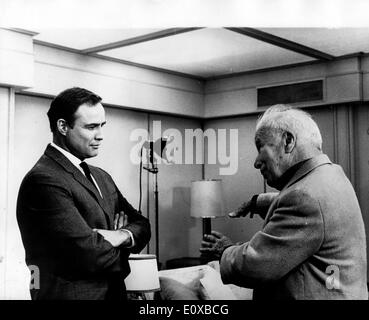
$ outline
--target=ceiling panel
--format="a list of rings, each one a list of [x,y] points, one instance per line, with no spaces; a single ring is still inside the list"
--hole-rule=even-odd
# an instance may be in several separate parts
[[[220,28],[214,29],[207,28],[156,40],[146,42],[126,47],[100,52],[99,54],[124,60],[156,67],[203,77],[208,77],[228,74],[294,63],[309,61],[313,60],[312,58],[283,49],[245,36],[231,31]]]
[[[120,60],[201,77],[212,77],[303,62],[315,60],[313,58],[222,28],[205,28],[152,40],[115,49],[97,52],[100,55],[120,59]],[[337,56],[359,52],[369,52],[369,28],[263,28],[259,30],[332,55]],[[164,30],[163,28],[159,29],[79,29],[68,28],[64,29],[46,29],[32,30],[40,33],[34,39],[78,50],[83,50],[126,40]]]
[[[127,39],[162,30],[163,29],[149,29],[145,28],[139,29],[69,29],[45,29],[33,30],[39,33],[34,39],[74,49],[81,50],[101,45],[115,42]]]
[[[344,55],[362,51],[365,52],[369,52],[369,28],[263,28],[262,31],[270,33],[279,37],[287,39],[313,48],[330,54],[336,56]]]

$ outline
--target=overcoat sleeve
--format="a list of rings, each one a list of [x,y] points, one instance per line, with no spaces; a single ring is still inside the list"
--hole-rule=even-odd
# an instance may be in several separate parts
[[[275,208],[268,217],[263,229],[255,234],[249,242],[236,246],[232,246],[228,248],[223,252],[220,263],[221,276],[224,283],[232,283],[241,286],[252,288],[267,281],[269,282],[278,280],[317,251],[321,245],[324,235],[324,228],[320,205],[318,201],[312,198],[306,193],[300,190],[295,190],[279,196]]]
[[[265,218],[270,206],[272,203],[277,197],[279,193],[277,192],[272,192],[268,193],[262,193],[258,195],[256,202],[256,206],[253,213],[255,213],[257,214],[264,219],[266,219]]]

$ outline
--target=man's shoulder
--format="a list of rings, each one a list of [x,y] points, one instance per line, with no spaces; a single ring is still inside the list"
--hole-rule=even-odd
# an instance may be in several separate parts
[[[63,176],[63,170],[60,165],[59,165],[52,159],[47,156],[48,155],[43,154],[38,160],[35,164],[27,173],[23,179],[23,183],[40,183],[44,181],[49,181],[57,179],[59,177]]]
[[[296,185],[303,188],[315,196],[319,196],[320,194],[331,193],[332,188],[338,187],[342,189],[346,189],[352,187],[349,180],[346,175],[341,166],[332,163],[319,166],[310,172],[302,179]]]
[[[316,203],[316,200],[314,188],[310,188],[309,184],[306,184],[301,182],[297,182],[297,183],[284,190],[280,192],[277,198],[279,202],[288,203],[296,203],[304,205],[302,204],[308,203],[312,205]]]

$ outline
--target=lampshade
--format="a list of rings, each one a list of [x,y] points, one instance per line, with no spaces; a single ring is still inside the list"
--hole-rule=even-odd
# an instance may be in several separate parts
[[[193,181],[191,187],[191,216],[199,218],[208,218],[219,217],[224,215],[224,203],[222,187],[222,180],[218,179],[213,179],[211,180],[207,180]]]
[[[156,291],[160,290],[159,278],[157,265],[156,256],[151,254],[131,254],[129,257],[129,263],[131,272],[125,280],[125,283],[127,292],[149,292]]]

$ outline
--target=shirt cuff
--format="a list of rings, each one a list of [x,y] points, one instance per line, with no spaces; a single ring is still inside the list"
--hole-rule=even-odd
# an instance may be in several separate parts
[[[128,247],[125,248],[131,248],[135,246],[135,241],[133,235],[131,231],[127,229],[121,228],[121,230],[123,230],[127,232],[128,232],[129,235],[131,239],[131,245]]]

